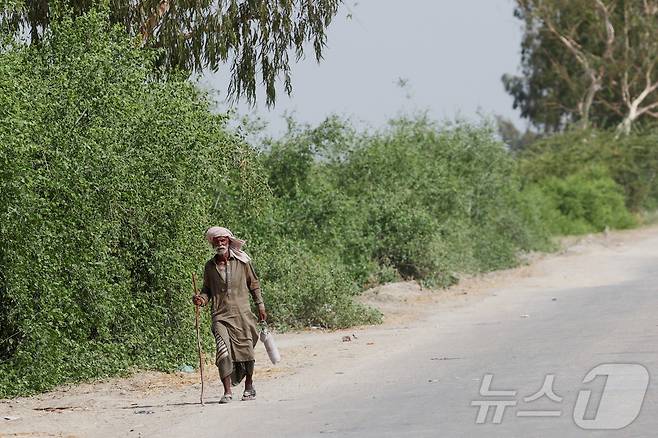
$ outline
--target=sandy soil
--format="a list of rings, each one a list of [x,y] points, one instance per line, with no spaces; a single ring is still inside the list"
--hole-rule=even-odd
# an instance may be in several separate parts
[[[384,324],[337,331],[310,330],[296,333],[275,334],[283,360],[279,365],[271,366],[262,345],[257,347],[257,369],[254,379],[261,399],[280,401],[337,384],[345,370],[372,362],[386,354],[392,343],[404,338],[406,333],[429,332],[429,315],[445,314],[496,294],[501,289],[530,290],[534,287],[553,288],[594,286],[622,280],[632,273],[624,263],[618,263],[619,255],[629,259],[647,249],[639,243],[658,238],[658,225],[646,228],[563,240],[561,252],[549,255],[532,254],[527,257],[527,264],[517,268],[464,279],[455,287],[438,291],[422,289],[414,282],[388,284],[366,291],[360,299],[365,303],[379,308],[385,315]],[[48,437],[151,436],[152,425],[174,420],[180,416],[201,415],[210,406],[215,408],[222,391],[216,369],[209,364],[206,368],[206,407],[199,406],[199,375],[195,373],[168,374],[148,372],[124,379],[110,379],[91,383],[67,386],[35,397],[0,400],[0,437]]]

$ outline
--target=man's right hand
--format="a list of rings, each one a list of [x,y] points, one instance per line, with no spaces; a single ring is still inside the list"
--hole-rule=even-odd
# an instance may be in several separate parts
[[[197,306],[203,306],[204,304],[204,299],[199,295],[194,295],[192,298],[193,304]]]

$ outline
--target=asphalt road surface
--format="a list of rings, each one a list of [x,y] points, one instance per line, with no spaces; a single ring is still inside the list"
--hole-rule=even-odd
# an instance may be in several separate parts
[[[303,380],[261,386],[256,402],[235,402],[227,406],[209,405],[201,415],[191,415],[172,424],[151,427],[150,432],[164,436],[239,436],[434,437],[567,437],[596,436],[653,437],[658,434],[658,410],[656,380],[658,365],[658,232],[629,244],[603,248],[596,256],[574,253],[563,258],[562,265],[544,265],[545,277],[523,279],[517,284],[491,292],[488,296],[457,308],[439,309],[430,317],[395,330],[382,329],[367,336],[377,340],[378,351],[330,367]],[[485,417],[479,408],[487,403],[491,405]],[[562,266],[565,273],[549,272]],[[590,370],[593,376],[583,382]]]
[[[658,369],[658,226],[574,243],[563,254],[550,255],[525,267],[500,273],[442,292],[421,291],[412,283],[394,284],[369,292],[388,314],[385,325],[334,332],[311,331],[277,336],[283,363],[268,368],[262,346],[257,346],[257,400],[218,405],[221,389],[215,370],[207,369],[206,406],[199,405],[198,375],[181,373],[170,375],[141,373],[133,377],[67,387],[34,397],[0,401],[0,438],[17,437],[196,437],[472,437],[654,437],[658,435],[658,393],[655,382]],[[238,400],[242,387],[237,387],[235,393]]]

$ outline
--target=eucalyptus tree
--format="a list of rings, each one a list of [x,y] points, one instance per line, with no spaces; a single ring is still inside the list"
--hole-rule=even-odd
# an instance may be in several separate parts
[[[523,21],[525,30],[522,45],[522,76],[505,75],[503,79],[506,89],[514,98],[516,107],[520,108],[523,116],[545,131],[557,131],[574,122],[584,128],[591,126],[602,128],[615,127],[621,132],[628,133],[635,122],[651,123],[658,119],[658,0],[517,0],[515,15]]]
[[[21,39],[37,44],[42,40],[52,21],[63,15],[70,14],[77,16],[97,7],[108,9],[110,22],[122,26],[129,35],[134,36],[136,45],[161,49],[158,64],[167,71],[180,70],[191,72],[207,69],[215,71],[224,65],[229,64],[231,76],[229,95],[235,98],[243,97],[254,103],[257,83],[259,75],[265,88],[267,105],[274,104],[276,95],[275,84],[279,78],[283,81],[286,92],[290,93],[292,89],[290,71],[291,58],[297,60],[304,56],[304,51],[311,47],[317,62],[321,60],[326,41],[326,30],[337,12],[341,0],[1,0],[0,27]]]

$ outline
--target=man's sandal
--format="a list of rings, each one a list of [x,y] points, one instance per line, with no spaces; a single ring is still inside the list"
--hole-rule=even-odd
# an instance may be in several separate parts
[[[226,404],[231,402],[232,400],[232,394],[224,394],[221,398],[219,402],[219,404]]]
[[[249,390],[245,390],[242,397],[242,401],[254,400],[256,397],[256,392],[255,388],[253,388]]]

